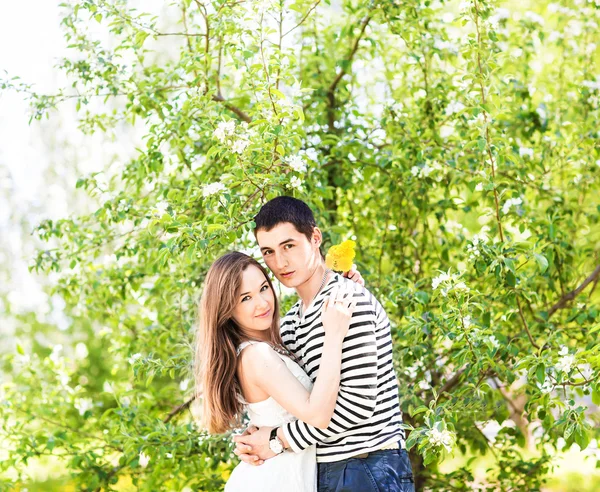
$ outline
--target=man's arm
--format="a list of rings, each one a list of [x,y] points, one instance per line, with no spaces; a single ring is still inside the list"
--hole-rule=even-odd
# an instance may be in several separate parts
[[[375,307],[365,295],[359,294],[363,298],[358,304],[342,349],[342,367],[340,388],[333,415],[329,426],[325,429],[319,429],[299,420],[288,423],[282,427],[282,432],[286,440],[294,451],[298,452],[329,437],[340,434],[364,422],[372,416],[376,406],[377,386],[377,342],[376,338],[377,318]]]

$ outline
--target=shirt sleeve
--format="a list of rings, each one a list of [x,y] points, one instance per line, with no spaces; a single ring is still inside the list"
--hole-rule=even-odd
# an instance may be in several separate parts
[[[299,452],[308,447],[329,437],[338,435],[360,424],[370,418],[375,410],[377,391],[377,342],[376,338],[377,316],[373,302],[364,294],[357,292],[356,296],[361,296],[351,320],[350,326],[342,347],[342,358],[340,387],[333,415],[329,427],[325,429],[320,429],[298,420],[287,423],[282,428],[284,434],[293,451]]]

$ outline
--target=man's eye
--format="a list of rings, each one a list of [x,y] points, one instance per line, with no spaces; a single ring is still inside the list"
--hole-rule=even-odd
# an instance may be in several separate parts
[[[293,247],[293,245],[291,244],[287,244],[284,246],[284,250],[285,248],[289,249]]]
[[[269,250],[267,250],[263,252],[263,255],[266,256],[270,254],[272,252]]]

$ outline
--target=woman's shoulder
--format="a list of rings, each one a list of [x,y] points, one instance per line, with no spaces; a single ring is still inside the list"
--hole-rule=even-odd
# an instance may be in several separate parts
[[[240,363],[245,366],[249,366],[255,369],[263,368],[265,365],[269,366],[276,365],[282,362],[280,357],[270,344],[265,342],[251,341],[253,342],[245,342],[240,345],[239,355]]]

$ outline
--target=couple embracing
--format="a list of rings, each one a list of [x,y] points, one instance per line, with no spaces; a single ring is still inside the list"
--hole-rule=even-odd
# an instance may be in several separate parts
[[[211,433],[222,433],[239,426],[242,415],[247,412],[251,424],[244,434],[235,437],[236,453],[242,461],[234,470],[224,489],[228,492],[273,491],[300,492],[326,492],[414,491],[412,472],[404,442],[396,376],[392,360],[392,342],[388,317],[380,304],[364,286],[360,273],[353,271],[341,276],[327,269],[320,248],[322,236],[310,208],[300,200],[282,196],[265,203],[255,218],[255,235],[266,265],[284,286],[296,289],[300,299],[280,321],[278,301],[267,271],[254,259],[242,253],[228,253],[214,262],[207,275],[201,300],[197,342],[196,387],[202,392],[205,424]]]

